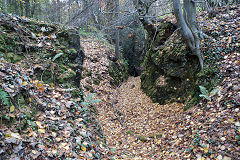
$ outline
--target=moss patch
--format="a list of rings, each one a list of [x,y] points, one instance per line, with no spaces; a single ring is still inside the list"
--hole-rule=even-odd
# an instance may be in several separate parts
[[[122,58],[121,58],[116,62],[112,62],[112,61],[110,62],[109,71],[110,76],[113,78],[113,82],[112,82],[113,84],[118,86],[119,84],[125,80],[127,80],[128,76],[129,76],[128,71],[128,63]]]
[[[176,101],[183,102],[190,96],[194,97],[194,99],[188,101],[192,104],[199,100],[198,96],[199,90],[199,85],[203,85],[208,89],[213,80],[216,73],[213,68],[207,68],[201,73],[197,57],[193,56],[185,44],[179,32],[174,32],[174,25],[166,21],[164,25],[163,23],[159,29],[159,30],[153,43],[149,37],[148,46],[149,48],[143,64],[144,68],[143,74],[141,76],[141,87],[146,94],[155,102],[163,104]]]
[[[78,86],[81,76],[82,68],[82,64],[84,56],[80,44],[80,38],[78,32],[76,28],[68,29],[55,24],[51,24],[24,19],[19,19],[16,21],[12,16],[7,16],[1,19],[0,24],[0,53],[4,58],[13,63],[22,63],[26,68],[33,67],[35,73],[33,78],[38,78],[36,79],[42,80],[48,83],[56,83],[54,84],[67,83],[76,86]]]

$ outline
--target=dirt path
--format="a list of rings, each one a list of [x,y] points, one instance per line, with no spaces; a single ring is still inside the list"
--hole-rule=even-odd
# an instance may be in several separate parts
[[[98,114],[99,114],[98,118],[102,125],[105,136],[109,147],[117,151],[114,151],[115,158],[120,158],[129,159],[127,158],[154,159],[160,156],[159,155],[158,138],[163,137],[163,130],[168,131],[168,127],[174,127],[170,122],[174,122],[178,117],[176,116],[182,112],[182,108],[181,104],[174,103],[166,106],[153,103],[140,89],[140,77],[131,77],[118,88],[117,89],[113,88],[110,84],[111,77],[108,75],[107,66],[109,66],[106,53],[107,49],[99,42],[93,42],[86,39],[81,42],[85,52],[86,58],[84,62],[84,68],[86,68],[85,74],[91,70],[92,75],[83,79],[81,82],[82,88],[89,88],[90,85],[102,100],[97,106]],[[91,84],[95,77],[97,77],[99,73],[103,73],[104,79],[99,85]]]
[[[181,104],[176,103],[168,105],[160,105],[152,102],[150,98],[145,95],[142,91],[140,87],[141,82],[139,77],[130,77],[127,82],[123,83],[119,89],[117,89],[116,104],[116,108],[122,113],[121,118],[125,125],[126,125],[127,129],[121,126],[117,127],[113,125],[118,121],[112,123],[109,121],[107,122],[108,126],[106,129],[109,136],[108,142],[112,147],[116,146],[118,150],[118,154],[121,155],[121,158],[139,158],[154,159],[159,158],[160,151],[157,142],[164,132],[168,130],[169,127],[174,127],[172,124],[176,119],[178,115],[182,112],[182,108]]]
[[[233,103],[226,104],[225,99],[233,98],[236,103],[238,96],[237,97],[238,90],[236,77],[240,67],[236,65],[234,69],[237,72],[232,72],[232,75],[226,74],[227,78],[219,85],[220,91],[217,95],[213,96],[211,101],[207,101],[183,113],[183,104],[174,103],[165,105],[154,104],[140,89],[140,77],[131,77],[117,89],[110,85],[112,79],[108,73],[109,63],[107,57],[109,50],[105,45],[97,41],[83,39],[82,43],[86,56],[84,63],[84,72],[85,78],[80,81],[83,88],[93,90],[102,101],[96,107],[98,111],[98,120],[101,122],[103,131],[109,148],[106,155],[107,159],[111,158],[118,159],[144,159],[148,160],[183,159],[196,159],[200,160],[205,159],[233,160],[240,156],[239,151],[240,116],[238,106]],[[238,57],[239,53],[232,53],[221,62],[223,63],[221,72],[225,75],[226,63],[240,63],[233,57]],[[234,80],[230,86],[228,79]],[[102,79],[99,84],[95,83],[98,79]],[[234,84],[235,88],[231,88]]]

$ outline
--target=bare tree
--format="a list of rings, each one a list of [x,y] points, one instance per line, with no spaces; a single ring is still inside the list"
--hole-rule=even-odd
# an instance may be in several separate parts
[[[25,9],[26,17],[29,17],[30,15],[30,0],[25,0]]]
[[[73,3],[69,0],[68,1],[68,21],[69,25],[71,25],[71,21],[70,23],[71,17],[71,3]]]
[[[198,57],[201,68],[202,70],[203,66],[203,56],[201,52],[200,51],[200,32],[197,24],[196,15],[196,3],[192,0],[183,0],[183,8],[181,5],[180,0],[173,0],[173,3],[174,13],[177,20],[178,26],[181,31],[182,35],[185,40],[187,45],[190,49],[192,52],[192,54],[197,56]],[[134,2],[136,7],[139,14],[140,19],[143,24],[145,29],[150,33],[154,33],[155,32],[157,28],[153,25],[151,21],[148,17],[147,15],[149,11],[148,11],[150,7],[156,0],[135,0]]]
[[[180,0],[173,0],[173,3],[174,13],[177,20],[178,26],[179,27],[183,37],[185,40],[188,46],[192,52],[192,54],[197,56],[198,57],[201,68],[202,70],[203,68],[203,56],[200,50],[200,32],[197,24],[196,15],[196,4],[194,1],[190,0],[183,0],[183,8],[181,7]]]
[[[150,19],[147,14],[149,13],[149,9],[152,4],[156,1],[158,0],[134,0],[133,2],[138,12],[140,21],[141,21],[145,29],[149,31],[151,30],[155,32],[155,30],[158,28],[153,26],[155,25],[152,25],[152,21]]]
[[[115,49],[115,59],[118,60],[119,56],[119,29],[120,28],[116,27],[116,34]],[[120,18],[119,17],[119,0],[116,0],[116,19]]]
[[[57,11],[57,22],[60,23],[61,23],[61,4],[60,0],[57,0],[57,9],[56,7]]]
[[[4,0],[4,12],[7,13],[7,0]]]

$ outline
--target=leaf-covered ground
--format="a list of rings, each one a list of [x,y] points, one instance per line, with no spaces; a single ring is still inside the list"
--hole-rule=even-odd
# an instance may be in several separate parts
[[[82,99],[72,95],[74,91],[57,86],[50,85],[38,80],[30,78],[31,72],[20,65],[10,63],[1,57],[0,64],[0,85],[9,95],[8,99],[13,101],[11,105],[1,105],[1,120],[9,124],[1,123],[0,130],[0,159],[105,159],[189,159],[205,159],[232,160],[239,159],[240,155],[240,107],[240,82],[239,78],[240,68],[239,39],[240,31],[239,24],[240,6],[233,6],[228,10],[224,8],[219,8],[219,13],[214,19],[207,19],[206,13],[202,13],[199,17],[201,28],[209,37],[202,41],[203,51],[206,59],[205,64],[210,66],[215,64],[219,70],[219,83],[217,87],[220,91],[208,100],[204,99],[196,106],[183,112],[184,104],[174,103],[163,105],[155,104],[140,90],[140,77],[131,77],[119,87],[112,86],[112,79],[108,71],[110,66],[108,58],[111,52],[105,44],[96,40],[81,38],[81,44],[86,55],[83,66],[83,77],[81,85],[86,95],[91,92],[96,92],[95,96],[85,103],[81,103]],[[100,103],[94,106],[95,98],[101,99]],[[97,114],[97,119],[91,114],[90,110]],[[108,147],[103,143],[103,136],[105,137]]]
[[[225,8],[219,8],[219,13],[214,19],[208,19],[205,13],[201,13],[199,17],[201,28],[209,36],[202,41],[202,50],[205,55],[205,64],[209,66],[216,65],[219,70],[219,73],[217,82],[222,81],[217,87],[220,91],[209,100],[203,99],[200,104],[185,112],[183,111],[184,105],[175,103],[164,105],[155,104],[140,90],[140,81],[139,77],[131,77],[118,88],[114,88],[110,85],[111,79],[107,73],[107,67],[109,66],[107,62],[106,51],[101,44],[87,40],[82,42],[87,58],[83,66],[91,70],[92,76],[96,78],[98,73],[104,74],[105,78],[99,85],[92,84],[92,78],[85,78],[82,82],[83,87],[91,86],[102,101],[97,107],[98,113],[98,118],[102,123],[103,131],[110,149],[111,157],[117,159],[217,159],[222,160],[239,159],[240,128],[239,95],[240,84],[239,77],[240,70],[239,51],[239,34],[240,30],[239,25],[239,6],[232,6],[229,11]]]
[[[1,86],[10,96],[13,103],[9,108],[6,106],[1,106],[0,147],[0,159],[16,159],[20,158],[29,159],[56,159],[75,158],[79,159],[88,158],[99,158],[102,156],[101,141],[96,141],[101,138],[101,129],[93,116],[89,112],[88,108],[80,103],[81,99],[72,97],[71,90],[65,89],[58,87],[51,86],[37,80],[29,79],[27,70],[6,61],[2,58],[0,61],[0,66]],[[15,101],[11,98],[18,94],[18,99]],[[26,98],[23,100],[22,94]],[[21,105],[22,102],[26,105]]]
[[[36,22],[30,19],[9,15],[4,15],[0,14],[0,159],[64,159],[68,158],[77,159],[100,159],[105,151],[102,139],[101,128],[99,124],[91,113],[88,107],[88,103],[83,103],[83,96],[79,89],[67,87],[74,86],[72,82],[76,79],[76,74],[73,70],[81,63],[78,56],[78,51],[68,46],[69,40],[56,38],[66,38],[69,34],[69,32],[78,33],[76,30],[69,28],[41,22]],[[61,79],[65,81],[65,85],[59,85]],[[79,61],[74,61],[77,57]]]

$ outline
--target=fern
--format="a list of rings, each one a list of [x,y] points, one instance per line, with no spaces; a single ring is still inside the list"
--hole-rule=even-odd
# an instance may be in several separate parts
[[[9,97],[8,93],[4,91],[4,90],[0,88],[0,98],[1,102],[5,105],[8,105],[8,107],[10,103],[9,102]]]
[[[213,89],[210,93],[204,86],[199,86],[201,92],[202,93],[198,96],[206,98],[208,100],[210,100],[212,96],[213,96],[219,92],[219,88],[217,88]]]
[[[60,53],[56,54],[52,60],[53,61],[54,61],[58,58],[64,54],[65,53]]]
[[[93,93],[88,94],[87,97],[86,95],[84,99],[86,100],[80,104],[84,105],[82,106],[87,106],[98,103],[102,100],[98,99],[93,99],[93,98],[95,94]]]

